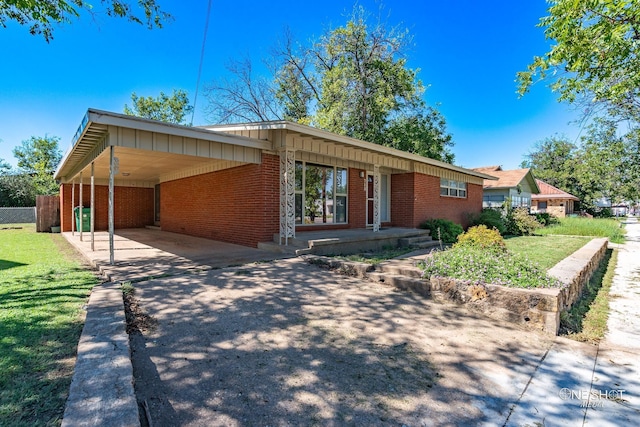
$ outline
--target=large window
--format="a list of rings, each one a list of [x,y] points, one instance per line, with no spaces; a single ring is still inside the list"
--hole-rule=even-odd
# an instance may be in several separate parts
[[[297,224],[324,224],[347,223],[347,169],[343,168],[308,163],[297,161],[295,167],[295,215]]]
[[[440,193],[442,196],[446,196],[463,198],[467,198],[467,186],[465,182],[455,181],[456,180],[441,179]]]

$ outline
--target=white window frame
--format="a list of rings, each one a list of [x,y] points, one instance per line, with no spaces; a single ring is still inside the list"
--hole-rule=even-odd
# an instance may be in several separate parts
[[[345,225],[349,223],[349,197],[348,193],[349,173],[349,168],[340,166],[330,165],[314,162],[310,162],[302,160],[296,160],[295,164],[302,163],[302,185],[301,189],[294,188],[294,193],[301,196],[302,209],[301,216],[301,222],[296,222],[296,227],[303,226],[320,226]],[[345,222],[338,222],[306,224],[305,221],[305,214],[304,210],[305,202],[306,174],[306,170],[307,164],[329,168],[333,168],[333,198],[334,214],[333,218],[335,219],[336,215],[335,211],[336,207],[336,197],[345,197]],[[346,181],[344,185],[346,192],[337,193],[337,169],[339,168],[346,171]]]
[[[467,198],[468,193],[467,188],[467,183],[465,182],[440,178],[440,197]],[[461,191],[465,194],[460,195]],[[444,189],[445,194],[442,193]]]

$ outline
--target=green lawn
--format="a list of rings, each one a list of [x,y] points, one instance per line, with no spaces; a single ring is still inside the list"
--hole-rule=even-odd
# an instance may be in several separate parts
[[[86,303],[90,290],[98,281],[94,274],[80,264],[75,253],[60,234],[35,233],[34,224],[27,224],[21,229],[0,229],[0,426],[10,425],[17,426],[60,425],[71,379],[77,346],[83,323],[82,305]]]
[[[568,236],[558,236],[548,235],[546,236],[525,236],[506,238],[505,242],[509,250],[524,255],[529,259],[536,262],[543,268],[547,270],[583,246],[592,239],[590,237]]]
[[[580,217],[572,218],[561,218],[559,224],[555,225],[551,225],[537,231],[536,234],[547,235],[565,235],[584,236],[607,237],[612,243],[624,243],[624,235],[625,231],[621,222],[615,219],[596,218],[592,219]]]

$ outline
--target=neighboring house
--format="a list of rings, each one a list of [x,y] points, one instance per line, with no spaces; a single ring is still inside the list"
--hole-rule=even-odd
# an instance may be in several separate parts
[[[564,217],[574,213],[574,203],[580,200],[571,194],[555,187],[537,178],[536,181],[541,193],[532,195],[532,213],[548,213],[557,217]]]
[[[540,191],[532,174],[529,168],[512,170],[503,170],[501,166],[489,166],[487,167],[473,168],[472,170],[499,178],[496,180],[484,180],[483,189],[483,207],[497,208],[502,207],[505,202],[510,199],[513,207],[531,207],[532,194],[538,194]]]
[[[466,226],[468,215],[482,210],[482,183],[491,177],[485,174],[405,152],[298,124],[282,121],[201,127],[182,126],[108,112],[89,109],[55,175],[60,184],[62,231],[72,230],[72,206],[90,206],[93,181],[95,230],[106,230],[110,221],[118,228],[130,228],[156,224],[163,230],[251,246],[280,237],[281,243],[307,230],[366,228],[378,231],[381,226],[415,227],[428,218],[445,218]],[[110,215],[109,198],[113,207]]]

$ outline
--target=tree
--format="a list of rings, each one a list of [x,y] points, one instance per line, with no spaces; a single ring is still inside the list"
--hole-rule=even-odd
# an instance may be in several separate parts
[[[54,25],[70,23],[73,18],[78,18],[82,10],[94,14],[93,5],[83,0],[14,1],[13,1],[0,1],[0,25],[6,28],[7,20],[13,20],[20,24],[29,26],[29,32],[33,35],[42,35],[47,42],[52,41]],[[130,2],[123,0],[99,0],[104,7],[104,11],[108,16],[124,18],[132,22],[145,25],[150,29],[156,27],[161,28],[163,22],[172,17],[161,9],[156,0],[137,0],[137,7]]]
[[[186,116],[193,111],[193,106],[189,105],[189,99],[186,91],[174,89],[172,95],[168,96],[162,92],[157,98],[149,97],[138,97],[135,92],[130,95],[133,103],[131,108],[127,105],[124,106],[124,113],[128,115],[141,117],[176,124],[185,124]]]
[[[614,120],[597,119],[588,129],[587,133],[582,139],[582,145],[576,156],[574,173],[577,181],[578,193],[586,206],[593,209],[598,199],[605,198],[614,203],[638,199],[638,181],[637,146],[637,130],[625,133],[620,132],[617,124]]]
[[[636,127],[623,132],[616,120],[597,118],[587,129],[578,146],[569,141],[564,137],[550,137],[536,144],[536,149],[528,154],[522,164],[523,167],[531,167],[535,176],[546,182],[579,197],[582,208],[592,211],[596,210],[596,202],[600,199],[605,198],[614,202],[639,200],[640,168],[640,129]]]
[[[7,207],[30,207],[35,206],[36,197],[38,194],[31,175],[23,173],[7,173],[0,175],[0,206]]]
[[[364,140],[451,162],[454,155],[447,149],[452,145],[451,136],[446,133],[446,122],[437,110],[426,106],[422,97],[425,88],[417,78],[418,70],[408,68],[405,52],[411,40],[407,31],[396,28],[389,29],[381,22],[370,25],[370,18],[363,8],[357,6],[345,25],[329,31],[307,46],[296,43],[290,33],[285,32],[282,43],[272,51],[271,70],[274,78],[270,81],[253,78],[250,61],[236,63],[228,68],[235,79],[231,82],[216,83],[208,87],[206,95],[210,103],[210,116],[221,121],[289,120]]]
[[[403,116],[392,121],[387,132],[388,143],[386,144],[394,148],[449,163],[453,163],[454,155],[449,148],[453,146],[452,136],[446,132],[446,123],[444,117],[436,110],[427,106],[423,112],[420,112],[413,116]]]
[[[253,66],[249,58],[239,61],[231,61],[226,64],[226,68],[235,77],[231,79],[224,79],[218,82],[213,82],[205,87],[205,95],[210,103],[205,110],[207,115],[215,122],[226,123],[236,121],[244,122],[278,120],[282,119],[279,107],[275,98],[273,89],[269,81],[260,77],[256,79],[253,74]]]
[[[551,89],[560,93],[559,101],[588,103],[588,112],[603,110],[612,117],[639,122],[640,115],[640,2],[633,0],[551,0],[547,16],[541,19],[539,26],[545,28],[545,37],[555,43],[545,55],[535,57],[525,72],[518,73],[519,93],[524,95],[534,82],[534,78],[551,81]]]
[[[576,182],[574,173],[575,161],[578,151],[578,147],[564,136],[558,136],[556,135],[545,139],[536,143],[533,150],[528,153],[521,165],[522,168],[531,168],[534,176],[556,187],[569,192],[573,194],[576,189]]]
[[[21,146],[14,148],[13,153],[18,161],[17,165],[19,169],[18,174],[30,175],[35,194],[44,195],[48,195],[57,194],[59,189],[57,184],[53,176],[54,172],[62,157],[62,155],[58,147],[59,138],[46,136],[44,137],[32,137],[28,140],[22,141]]]

